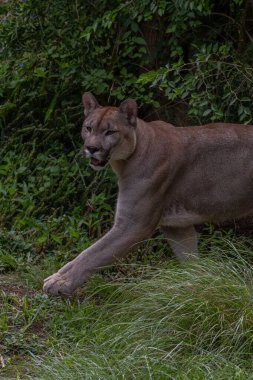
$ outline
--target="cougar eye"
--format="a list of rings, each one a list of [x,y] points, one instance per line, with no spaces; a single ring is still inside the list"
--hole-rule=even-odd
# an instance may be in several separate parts
[[[117,132],[116,130],[107,130],[105,133],[106,137],[107,136],[111,135]]]
[[[93,131],[91,130],[93,129],[89,126],[86,126],[86,130],[89,132]]]

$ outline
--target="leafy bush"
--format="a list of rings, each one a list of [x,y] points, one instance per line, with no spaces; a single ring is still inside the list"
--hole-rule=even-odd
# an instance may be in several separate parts
[[[140,115],[147,119],[161,117],[184,124],[222,120],[252,123],[252,90],[253,72],[252,68],[251,21],[252,11],[250,3],[237,0],[226,3],[209,0],[156,0],[139,0],[133,3],[123,2],[96,1],[92,3],[62,0],[42,2],[38,0],[10,1],[1,5],[0,126],[1,149],[0,180],[1,228],[10,230],[28,243],[32,243],[35,252],[55,250],[61,247],[65,250],[72,248],[79,242],[78,249],[88,244],[89,240],[97,237],[111,222],[115,198],[116,182],[110,171],[94,175],[79,154],[81,143],[79,136],[83,113],[80,99],[83,91],[90,90],[96,94],[102,104],[117,104],[126,97],[135,97],[140,107]]]

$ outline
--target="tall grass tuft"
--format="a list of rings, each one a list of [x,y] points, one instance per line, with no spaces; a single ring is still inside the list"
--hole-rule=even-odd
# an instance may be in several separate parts
[[[33,380],[64,379],[177,379],[183,380],[192,379],[229,379],[244,380],[252,378],[253,320],[253,267],[234,251],[232,257],[206,258],[185,267],[176,266],[172,261],[160,267],[138,267],[141,276],[133,278],[123,278],[114,282],[99,284],[97,288],[90,286],[89,294],[83,304],[79,304],[69,318],[59,322],[55,316],[53,324],[58,331],[57,340],[44,358],[35,358],[35,365]]]

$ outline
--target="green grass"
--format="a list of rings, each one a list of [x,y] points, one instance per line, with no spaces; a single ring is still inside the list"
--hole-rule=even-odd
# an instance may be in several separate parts
[[[22,269],[15,274],[1,275],[0,350],[5,367],[0,371],[0,377],[4,379],[57,379],[61,380],[102,379],[175,379],[183,380],[222,379],[248,380],[253,377],[252,353],[253,345],[253,285],[252,246],[250,241],[224,240],[213,235],[208,244],[212,241],[212,248],[208,255],[204,253],[205,241],[201,242],[202,258],[196,263],[182,267],[173,260],[160,257],[155,265],[131,264],[121,264],[118,268],[123,275],[115,275],[118,269],[101,275],[97,275],[71,299],[49,298],[38,290],[43,273],[37,277],[35,269],[43,271],[41,267],[33,268],[27,277]]]

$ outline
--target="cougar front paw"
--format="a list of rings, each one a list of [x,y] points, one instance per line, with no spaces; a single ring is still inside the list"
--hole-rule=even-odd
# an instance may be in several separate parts
[[[73,281],[64,274],[62,274],[58,272],[57,272],[45,279],[44,282],[43,291],[49,294],[54,295],[70,295],[75,289],[75,287]]]

